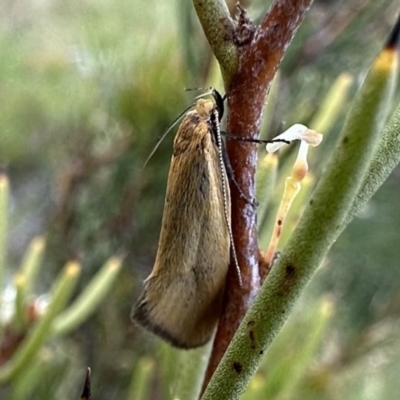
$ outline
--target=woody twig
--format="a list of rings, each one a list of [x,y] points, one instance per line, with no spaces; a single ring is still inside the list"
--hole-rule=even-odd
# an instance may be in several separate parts
[[[270,84],[288,46],[311,4],[312,0],[276,0],[258,27],[254,26],[244,10],[238,6],[238,17],[233,21],[230,17],[225,3],[221,0],[193,0],[199,18],[212,49],[220,64],[228,99],[229,112],[228,121],[228,131],[235,135],[257,138],[259,131],[263,108]],[[260,284],[256,219],[256,209],[242,198],[235,187],[231,187],[232,195],[232,229],[243,281],[240,287],[234,271],[231,267],[228,273],[225,295],[225,304],[216,335],[214,346],[203,387],[204,389],[216,368],[242,319],[259,289]],[[257,159],[256,145],[234,141],[228,141],[227,148],[236,179],[247,198],[255,199],[254,177]]]

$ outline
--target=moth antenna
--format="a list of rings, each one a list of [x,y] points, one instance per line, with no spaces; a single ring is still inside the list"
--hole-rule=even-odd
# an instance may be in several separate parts
[[[169,132],[176,126],[179,121],[189,110],[195,106],[195,103],[194,103],[188,107],[178,115],[178,116],[170,125],[161,137],[147,158],[143,166],[143,170],[145,168],[147,164],[158,148]]]
[[[247,138],[225,132],[221,132],[221,135],[224,135],[226,138],[239,141],[246,142],[261,144],[265,144],[281,142],[281,143],[290,144],[291,142],[290,140],[282,139],[277,139],[265,140],[261,139]]]
[[[225,219],[228,229],[229,236],[231,244],[231,250],[233,258],[238,275],[239,283],[242,287],[242,279],[236,252],[234,243],[233,239],[233,235],[231,226],[231,222],[229,219],[227,208],[227,193],[226,182],[227,178],[224,167],[224,163],[222,151],[222,142],[220,129],[219,122],[220,121],[218,109],[214,109],[214,114],[216,118],[216,122],[215,126],[216,130],[216,138],[218,150],[220,169],[221,173],[222,189],[224,209],[224,215]]]
[[[193,88],[185,88],[185,91],[206,91],[211,92],[212,88],[213,89],[212,87],[204,88],[195,87]]]

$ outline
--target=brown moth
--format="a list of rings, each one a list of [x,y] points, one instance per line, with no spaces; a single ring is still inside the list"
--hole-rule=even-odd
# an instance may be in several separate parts
[[[155,262],[152,272],[145,282],[144,290],[132,311],[133,320],[176,347],[188,349],[203,345],[210,340],[220,315],[223,291],[230,258],[230,247],[237,265],[236,256],[232,244],[230,198],[230,193],[225,166],[219,125],[223,112],[223,99],[217,91],[211,90],[215,101],[199,99],[191,110],[187,112],[174,139],[173,154],[170,167],[159,243]]]

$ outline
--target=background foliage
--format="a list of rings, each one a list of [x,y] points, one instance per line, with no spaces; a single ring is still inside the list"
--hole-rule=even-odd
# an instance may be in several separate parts
[[[47,249],[35,291],[37,295],[45,293],[66,261],[75,258],[82,260],[83,270],[75,295],[81,292],[104,262],[118,251],[126,254],[123,268],[111,291],[96,312],[73,334],[47,342],[40,355],[42,364],[41,376],[26,380],[27,388],[16,388],[11,384],[0,389],[0,397],[20,399],[50,398],[67,399],[79,397],[86,366],[91,366],[93,391],[96,399],[147,398],[135,392],[142,388],[149,398],[167,398],[177,389],[172,369],[174,353],[132,324],[129,318],[130,309],[153,263],[160,226],[173,134],[168,137],[143,171],[142,166],[161,133],[192,99],[182,88],[207,85],[213,72],[213,60],[190,2],[125,1],[35,1],[3,1],[0,5],[0,168],[10,177],[11,189],[6,282],[11,282],[26,248],[35,235],[47,234]],[[399,238],[400,218],[397,208],[397,170],[335,245],[291,319],[267,356],[265,365],[253,380],[249,398],[289,399],[299,398],[338,399],[395,399],[399,391],[399,322],[397,317],[400,306]],[[366,0],[336,1],[320,0],[315,3],[284,59],[270,136],[293,122],[307,123],[311,120],[324,95],[340,73],[347,72],[354,77],[348,105],[367,67],[384,42],[399,10],[395,2]],[[245,3],[252,17],[257,20],[266,10],[265,2],[257,1]],[[343,118],[338,118],[322,151],[329,152],[329,140],[340,130]]]

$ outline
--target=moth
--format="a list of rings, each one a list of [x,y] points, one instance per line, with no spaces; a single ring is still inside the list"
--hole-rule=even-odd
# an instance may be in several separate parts
[[[231,254],[238,266],[233,244],[231,226],[230,192],[227,174],[224,145],[221,139],[220,122],[224,112],[223,99],[214,88],[210,93],[214,100],[200,98],[185,115],[174,139],[172,160],[170,166],[159,242],[154,266],[150,275],[145,281],[144,290],[132,311],[131,316],[137,323],[176,347],[188,349],[203,345],[210,340],[220,315],[225,281]]]

